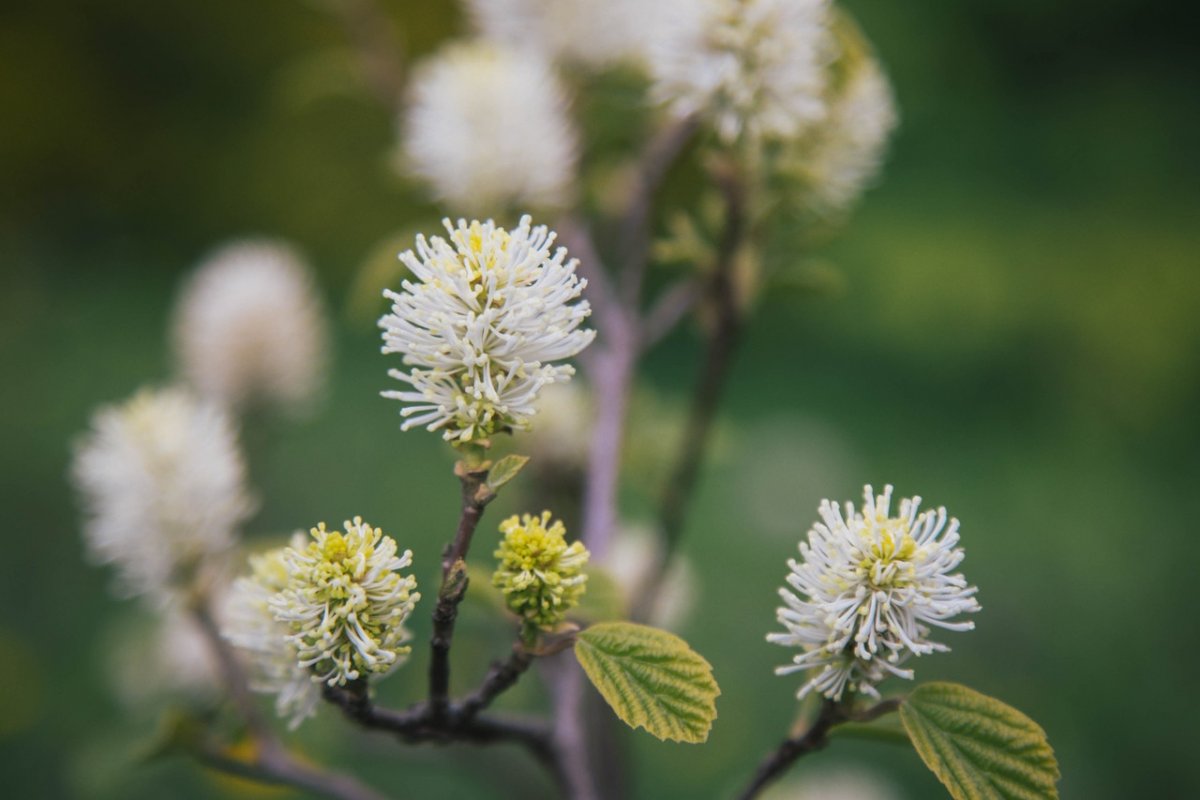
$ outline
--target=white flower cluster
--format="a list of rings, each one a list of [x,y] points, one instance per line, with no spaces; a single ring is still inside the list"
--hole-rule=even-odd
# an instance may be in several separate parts
[[[620,63],[634,63],[643,58],[646,44],[670,21],[686,11],[692,0],[520,0],[469,0],[469,9],[476,26],[485,37],[514,46],[542,48],[555,60],[575,62],[594,67],[604,67]]]
[[[289,718],[289,727],[294,728],[314,714],[320,699],[319,685],[311,671],[303,666],[288,624],[276,618],[270,607],[270,599],[288,587],[289,577],[286,557],[287,547],[281,547],[250,557],[251,574],[236,579],[222,606],[223,636],[248,656],[252,690],[276,695],[276,710],[279,716]],[[291,539],[290,548],[301,551],[306,545],[306,537],[298,531]]]
[[[296,251],[285,243],[269,240],[249,240],[230,243],[212,254],[184,284],[174,317],[174,343],[180,368],[188,382],[203,396],[232,409],[257,401],[274,403],[293,409],[304,408],[319,388],[325,371],[328,337],[325,316],[310,273]]]
[[[91,555],[99,561],[117,565],[124,587],[132,594],[151,594],[161,599],[196,570],[226,554],[235,545],[235,530],[254,508],[244,487],[244,466],[236,445],[234,429],[224,412],[179,389],[143,390],[122,406],[102,408],[93,418],[92,429],[77,446],[72,473],[87,512],[84,533]]]
[[[832,47],[828,0],[696,0],[696,12],[678,17],[676,24],[650,46],[651,69],[655,80],[654,95],[680,117],[701,114],[711,119],[719,137],[729,144],[743,136],[752,141],[791,139],[824,117],[826,110],[823,95]]]
[[[411,550],[398,556],[396,541],[357,517],[344,523],[345,531],[327,531],[323,522],[311,531],[312,540],[302,547],[290,545],[281,555],[287,574],[286,585],[266,601],[272,616],[290,629],[286,639],[295,649],[297,664],[311,671],[315,679],[330,685],[341,685],[369,676],[386,674],[401,664],[411,648],[403,644],[411,637],[404,624],[420,597],[415,578],[396,572],[412,564]]]
[[[413,80],[410,106],[403,121],[406,166],[430,184],[436,196],[455,209],[470,213],[483,213],[507,206],[557,207],[569,201],[577,157],[577,137],[567,115],[565,94],[548,63],[536,49],[510,47],[487,41],[451,44],[418,68]]]
[[[827,499],[818,508],[823,521],[815,524],[799,547],[802,561],[790,560],[787,581],[799,594],[780,589],[786,607],[778,608],[778,620],[788,632],[770,634],[767,641],[803,648],[790,665],[776,669],[778,675],[814,669],[817,673],[800,688],[799,698],[814,690],[833,700],[840,699],[847,688],[878,697],[874,686],[890,674],[911,679],[913,672],[898,666],[910,656],[949,650],[945,645],[929,640],[930,626],[959,631],[973,629],[974,623],[949,621],[960,614],[979,611],[975,587],[968,586],[962,574],[950,574],[963,560],[956,519],[947,520],[945,508],[918,514],[920,497],[901,500],[898,516],[890,517],[891,485],[877,498],[868,484],[861,514],[848,502],[843,512]]]
[[[828,91],[828,112],[825,119],[805,136],[784,148],[779,169],[785,176],[799,184],[803,201],[813,210],[824,213],[844,211],[858,198],[879,171],[887,144],[898,119],[893,93],[887,77],[862,33],[848,16],[839,14],[834,25],[839,55],[830,70],[834,77]]]
[[[400,257],[416,279],[403,281],[403,292],[384,292],[393,303],[392,312],[381,318],[385,353],[401,353],[410,370],[391,369],[389,375],[410,385],[411,389],[382,393],[403,403],[404,430],[423,424],[430,430],[443,430],[445,439],[459,443],[478,441],[506,429],[528,429],[539,391],[547,384],[568,380],[574,373],[572,366],[550,363],[574,356],[591,342],[596,332],[579,328],[591,311],[586,300],[578,299],[587,283],[575,275],[576,260],[568,261],[565,247],[550,253],[556,236],[544,226],[532,227],[530,216],[523,216],[517,229],[508,231],[489,222],[444,221],[450,238],[418,236],[415,251],[405,251]]]

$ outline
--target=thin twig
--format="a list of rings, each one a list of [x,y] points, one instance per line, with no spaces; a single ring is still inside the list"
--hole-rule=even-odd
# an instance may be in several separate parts
[[[622,267],[618,287],[606,274],[587,229],[580,224],[569,225],[566,239],[572,242],[589,282],[601,337],[583,362],[593,385],[596,409],[582,503],[582,539],[597,564],[605,561],[616,528],[620,462],[630,394],[643,341],[640,314],[641,297],[650,246],[652,203],[662,181],[698,127],[693,119],[686,119],[670,125],[650,141],[639,160],[635,188],[620,224],[618,253]],[[593,800],[600,795],[595,774],[589,763],[587,722],[584,718],[582,676],[576,664],[563,663],[554,683],[555,732],[570,795],[577,800]]]
[[[242,719],[251,737],[259,744],[274,741],[274,736],[256,704],[241,665],[231,647],[222,634],[209,606],[210,601],[205,595],[194,598],[190,608],[191,614],[216,659],[221,680],[239,715]]]
[[[561,763],[569,796],[573,800],[600,800],[599,777],[591,767],[588,744],[588,725],[584,715],[585,707],[585,688],[583,671],[573,658],[561,657],[551,662],[555,706],[554,739],[561,755]]]
[[[297,761],[282,751],[273,754],[263,753],[249,762],[233,757],[215,748],[207,748],[197,753],[198,760],[206,766],[232,775],[262,783],[284,785],[341,800],[386,800],[386,796],[368,788],[349,776],[323,771]]]
[[[653,201],[664,178],[699,127],[696,117],[690,116],[672,122],[649,140],[639,159],[636,177],[637,182],[634,191],[621,222],[619,241],[621,246],[619,254],[622,267],[620,290],[624,307],[635,310],[639,307],[646,268],[649,258]]]
[[[562,784],[563,778],[561,760],[552,738],[550,726],[545,722],[513,716],[481,715],[477,695],[487,694],[489,701],[503,689],[495,685],[488,687],[483,687],[461,704],[451,705],[444,714],[434,716],[431,703],[425,702],[402,712],[376,706],[369,700],[364,686],[328,687],[324,690],[325,699],[339,707],[347,718],[367,729],[393,734],[409,744],[463,742],[475,744],[510,742],[523,746]]]
[[[471,468],[460,461],[454,469],[462,485],[462,506],[455,538],[444,555],[442,565],[443,577],[433,615],[433,632],[431,638],[431,658],[429,670],[429,705],[434,718],[442,718],[447,712],[449,701],[450,667],[449,657],[459,605],[466,591],[468,583],[465,568],[465,561],[472,537],[487,504],[493,499],[494,495],[486,486],[487,469]]]
[[[509,716],[502,717],[489,715],[477,717],[471,720],[461,729],[463,738],[467,741],[478,744],[488,744],[502,742],[511,742],[524,746],[551,775],[560,787],[567,786],[560,754],[553,740],[551,727],[539,721],[531,721]]]
[[[590,229],[587,223],[574,215],[566,215],[558,220],[556,227],[557,241],[565,247],[571,256],[578,259],[577,271],[587,282],[585,295],[595,314],[598,327],[605,333],[628,325],[627,313],[620,303],[616,290],[600,256]]]
[[[255,745],[255,754],[247,759],[234,758],[215,746],[196,750],[195,756],[209,767],[262,782],[282,784],[314,792],[338,800],[384,800],[384,796],[349,776],[323,770],[296,760],[272,733],[255,704],[247,680],[235,655],[221,634],[206,597],[198,597],[191,605],[192,615],[216,657],[223,682]]]
[[[618,253],[622,267],[617,287],[605,272],[587,228],[583,224],[568,217],[565,240],[570,241],[580,259],[581,270],[596,289],[592,297],[601,334],[600,347],[593,347],[584,363],[592,380],[596,402],[596,414],[583,501],[582,538],[598,563],[605,559],[615,525],[619,464],[629,396],[642,343],[640,309],[643,280],[649,257],[652,203],[664,178],[699,127],[695,119],[690,117],[671,123],[648,142],[638,161],[636,185],[620,224]]]
[[[458,709],[458,715],[462,721],[469,721],[481,711],[489,706],[498,695],[512,687],[533,662],[533,656],[518,641],[507,660],[493,663],[481,686],[463,700]]]
[[[818,717],[806,731],[799,736],[784,740],[775,750],[762,761],[751,780],[738,796],[738,800],[753,800],[766,786],[781,777],[799,758],[826,747],[831,729],[846,721],[867,722],[897,710],[902,702],[902,698],[892,698],[860,711],[855,711],[844,701],[826,700],[821,707]]]
[[[642,588],[634,605],[635,616],[644,619],[683,533],[687,513],[709,442],[718,406],[741,335],[742,317],[733,276],[736,261],[748,231],[745,191],[735,172],[715,171],[715,177],[726,199],[726,222],[707,289],[707,298],[715,316],[707,344],[701,375],[694,391],[680,451],[668,478],[659,506],[659,524],[661,529],[663,548],[654,570]]]
[[[636,337],[627,325],[606,332],[606,348],[596,353],[588,364],[590,377],[594,388],[596,409],[584,488],[582,533],[581,538],[598,564],[607,557],[616,523],[620,460],[630,392],[632,387],[636,362]]]
[[[644,316],[641,328],[639,346],[642,351],[647,350],[673,330],[688,312],[692,310],[703,292],[698,281],[691,279],[685,279],[665,289]]]

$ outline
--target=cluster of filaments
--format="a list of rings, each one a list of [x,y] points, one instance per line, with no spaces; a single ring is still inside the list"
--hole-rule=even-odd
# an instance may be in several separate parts
[[[417,65],[402,123],[401,159],[405,172],[420,178],[447,207],[464,213],[506,213],[519,209],[549,210],[570,207],[580,196],[581,133],[571,116],[571,99],[562,72],[576,78],[581,70],[601,71],[619,65],[647,79],[646,100],[677,120],[694,119],[715,133],[716,145],[760,165],[764,154],[775,160],[768,170],[774,189],[804,207],[825,215],[846,210],[875,177],[897,116],[890,86],[867,41],[847,15],[828,0],[472,0],[477,35],[451,43]]]
[[[345,531],[328,531],[323,522],[311,531],[312,540],[303,547],[286,547],[282,557],[287,573],[287,585],[268,600],[268,608],[276,620],[288,626],[288,642],[294,647],[298,665],[311,671],[315,679],[330,685],[342,685],[370,675],[385,674],[400,664],[411,649],[404,643],[411,637],[403,624],[419,599],[413,576],[403,576],[397,571],[412,565],[411,551],[397,555],[397,542],[358,518],[344,524]]]
[[[551,522],[551,512],[545,511],[539,516],[526,514],[520,517],[513,515],[499,526],[504,536],[494,554],[500,563],[493,577],[493,585],[501,590],[510,609],[528,623],[539,628],[550,628],[562,621],[567,611],[576,606],[585,591],[587,578],[583,571],[589,559],[589,553],[580,541],[567,544],[562,521]]]
[[[575,275],[575,260],[568,261],[564,247],[551,252],[556,236],[544,226],[533,227],[527,215],[512,232],[488,222],[444,222],[450,238],[417,236],[416,249],[399,256],[415,278],[402,283],[403,292],[386,291],[393,310],[380,320],[384,341],[383,353],[401,353],[409,370],[392,369],[389,374],[411,388],[383,394],[403,402],[404,429],[422,425],[457,443],[475,442],[500,432],[528,428],[538,394],[545,385],[570,379],[574,371],[570,365],[552,363],[575,355],[594,339],[594,332],[580,327],[591,311],[586,301],[578,299],[587,283]]]
[[[322,522],[307,536],[297,531],[287,545],[249,558],[251,573],[236,579],[222,609],[223,635],[247,656],[253,690],[276,695],[276,711],[294,727],[314,713],[320,699],[322,684],[332,686],[384,676],[402,663],[410,650],[405,622],[419,599],[415,578],[397,572],[411,565],[410,551],[397,556],[397,543],[381,531],[357,517],[344,523],[344,531],[329,531]]]
[[[874,686],[889,674],[912,679],[912,671],[899,665],[910,656],[948,650],[945,645],[928,639],[932,627],[959,631],[973,629],[972,621],[951,621],[959,615],[980,609],[972,588],[961,574],[951,574],[964,558],[959,542],[958,520],[947,520],[945,508],[918,513],[920,498],[902,499],[897,516],[890,516],[891,485],[878,498],[867,485],[861,514],[848,502],[843,510],[826,499],[819,508],[822,521],[815,524],[800,547],[801,561],[791,560],[787,583],[797,591],[779,590],[786,605],[778,610],[778,619],[788,631],[767,636],[769,641],[802,649],[789,666],[778,668],[779,674],[816,669],[815,675],[800,689],[800,697],[814,690],[836,700],[848,689],[876,696]]]

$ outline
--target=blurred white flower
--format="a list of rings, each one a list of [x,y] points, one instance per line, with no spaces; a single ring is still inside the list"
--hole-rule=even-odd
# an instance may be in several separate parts
[[[294,729],[306,718],[313,715],[320,700],[319,684],[311,670],[303,666],[297,647],[290,637],[292,631],[288,624],[277,619],[270,609],[269,600],[288,587],[288,570],[285,558],[286,546],[250,557],[251,573],[236,580],[221,606],[222,635],[243,652],[250,667],[251,688],[257,691],[276,695],[275,705],[278,716],[289,718],[289,727]],[[291,539],[289,547],[299,551],[307,545],[307,537],[298,531]]]
[[[294,646],[299,665],[330,686],[341,685],[366,677],[387,674],[402,663],[411,649],[404,643],[411,637],[404,624],[420,597],[415,578],[396,572],[412,564],[411,550],[398,556],[396,541],[357,517],[344,523],[345,532],[326,530],[324,523],[311,530],[312,541],[285,548],[281,557],[287,573],[286,586],[267,600],[272,615],[289,627],[288,641]]]
[[[234,429],[224,412],[179,389],[142,390],[122,406],[103,408],[93,417],[92,428],[77,445],[71,472],[86,511],[84,535],[93,559],[117,566],[123,587],[131,594],[152,594],[162,599],[170,588],[190,578],[194,570],[219,559],[234,545],[236,528],[254,508],[244,488],[244,466],[236,445]]]
[[[651,70],[655,80],[654,95],[679,117],[700,114],[710,118],[720,138],[729,144],[743,135],[752,141],[795,138],[825,116],[824,88],[832,48],[828,0],[695,0],[692,14],[680,15],[650,47]]]
[[[294,410],[308,405],[322,384],[327,360],[328,336],[326,319],[309,270],[294,249],[284,243],[268,240],[248,240],[231,243],[217,250],[201,264],[183,287],[174,316],[174,343],[180,369],[189,383],[203,396],[233,409],[258,401],[278,404]]]
[[[406,167],[430,184],[436,196],[458,211],[484,214],[510,206],[557,207],[569,202],[577,157],[577,137],[568,119],[564,92],[549,65],[535,49],[511,48],[485,41],[451,44],[418,67],[413,79],[410,106],[402,122]]]
[[[878,61],[867,53],[848,60],[842,83],[831,98],[827,118],[813,130],[812,134],[785,156],[782,169],[798,179],[805,189],[805,200],[818,211],[835,212],[848,208],[869,185],[880,169],[889,139],[898,119],[891,87]]]
[[[477,28],[485,37],[519,48],[541,48],[554,60],[571,61],[594,67],[605,67],[620,63],[635,63],[645,58],[646,46],[680,15],[693,13],[689,7],[693,0],[513,0],[469,0],[469,10]]]
[[[407,251],[399,256],[417,280],[403,282],[403,292],[384,291],[393,304],[392,312],[381,319],[385,353],[402,353],[410,371],[391,369],[389,375],[412,386],[411,390],[383,392],[384,396],[403,401],[404,430],[423,424],[430,430],[442,429],[447,440],[466,443],[486,438],[501,430],[528,428],[539,392],[547,384],[568,380],[575,373],[571,366],[551,363],[575,355],[592,341],[595,331],[579,328],[591,311],[587,301],[578,299],[587,283],[575,275],[576,260],[568,261],[565,247],[550,254],[556,236],[544,226],[532,227],[530,216],[523,216],[517,229],[509,231],[488,222],[444,221],[450,238],[417,236],[416,252]]]
[[[605,563],[607,569],[620,586],[627,600],[633,602],[643,597],[644,593],[651,590],[649,582],[656,579],[657,585],[652,588],[654,594],[645,619],[655,626],[676,631],[686,620],[695,606],[697,597],[697,580],[693,566],[685,554],[676,552],[664,574],[657,575],[657,566],[663,555],[660,535],[656,529],[645,524],[622,522],[619,526]]]
[[[911,680],[913,672],[898,666],[910,656],[949,650],[945,645],[929,640],[930,625],[954,631],[971,630],[975,623],[949,621],[960,614],[979,611],[975,587],[969,586],[962,574],[949,574],[963,561],[964,553],[958,546],[958,520],[948,519],[944,508],[918,514],[920,498],[902,499],[897,517],[889,516],[892,488],[889,484],[877,498],[868,484],[861,514],[847,501],[844,515],[835,504],[823,499],[819,509],[823,522],[817,522],[799,547],[803,561],[790,560],[787,581],[801,596],[782,588],[779,593],[787,605],[778,609],[778,620],[789,632],[769,634],[768,642],[803,648],[790,665],[776,669],[778,675],[814,669],[817,673],[800,688],[799,698],[815,689],[830,699],[839,700],[846,688],[878,697],[875,685],[890,674]]]

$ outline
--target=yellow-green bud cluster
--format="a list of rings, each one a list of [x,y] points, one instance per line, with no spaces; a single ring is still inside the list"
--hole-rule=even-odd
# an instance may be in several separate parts
[[[343,684],[369,675],[386,673],[400,664],[411,649],[403,643],[410,637],[403,624],[419,598],[414,577],[401,575],[396,571],[411,565],[411,551],[398,556],[396,541],[357,517],[345,523],[345,532],[326,530],[324,523],[311,530],[312,539],[303,548],[289,547],[284,554],[288,572],[288,587],[271,598],[269,607],[277,620],[287,623],[302,666],[313,670],[314,676],[330,685]]]
[[[514,515],[499,526],[504,537],[494,555],[500,561],[492,583],[502,590],[509,608],[529,623],[544,628],[552,627],[562,621],[565,614],[578,603],[585,590],[587,576],[582,573],[590,554],[580,542],[567,544],[564,537],[565,529],[560,520],[550,524],[552,514],[546,510],[539,517],[527,514],[520,517]]]

